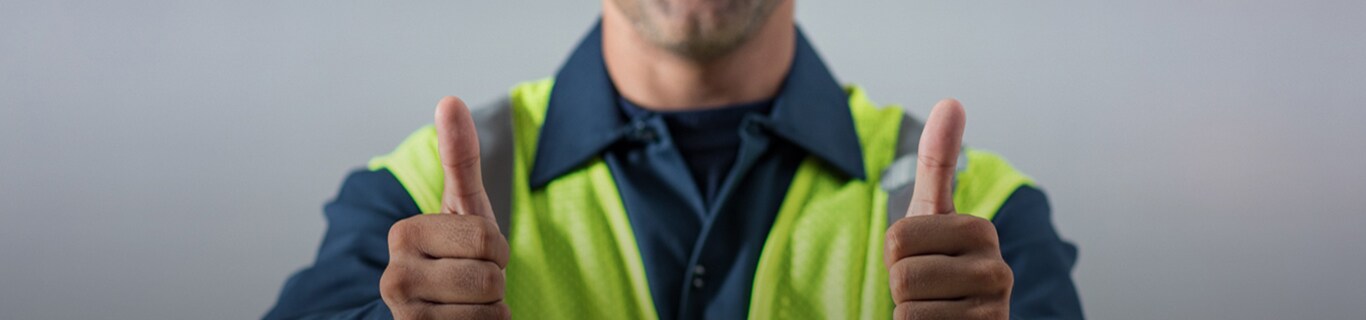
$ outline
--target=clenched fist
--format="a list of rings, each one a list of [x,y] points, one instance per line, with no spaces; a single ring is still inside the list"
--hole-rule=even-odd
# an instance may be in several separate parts
[[[919,146],[916,180],[907,217],[893,224],[887,231],[884,254],[889,272],[890,287],[896,303],[895,319],[1009,319],[1009,299],[1013,282],[1012,270],[1003,260],[996,231],[991,221],[972,216],[956,214],[953,199],[954,176],[965,123],[965,112],[956,100],[944,100],[935,106],[926,123]]]
[[[468,108],[457,97],[446,97],[438,104],[435,120],[440,156],[445,174],[441,214],[419,215],[399,221],[391,227],[388,237],[390,261],[381,278],[380,290],[383,300],[397,319],[509,319],[511,313],[504,301],[504,269],[509,259],[509,245],[499,230],[482,184],[479,147],[476,130]]]

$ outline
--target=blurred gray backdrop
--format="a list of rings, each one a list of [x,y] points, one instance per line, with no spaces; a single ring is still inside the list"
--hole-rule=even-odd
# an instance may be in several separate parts
[[[332,196],[344,174],[392,148],[412,130],[430,121],[434,105],[442,95],[459,95],[472,102],[492,100],[516,82],[551,75],[597,15],[597,1],[102,1],[0,0],[0,319],[238,319],[259,317],[270,306],[287,274],[310,263],[324,227],[320,206]],[[969,108],[968,144],[1001,152],[1039,181],[1054,200],[1056,225],[1082,248],[1076,275],[1088,316],[1099,319],[1362,319],[1366,307],[1366,79],[1366,2],[1357,0],[945,1],[800,1],[799,21],[842,81],[864,84],[875,99],[923,114],[941,97],[956,96]]]

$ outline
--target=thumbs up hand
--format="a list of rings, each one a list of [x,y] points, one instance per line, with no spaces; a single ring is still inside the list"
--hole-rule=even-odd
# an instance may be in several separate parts
[[[889,271],[890,288],[896,305],[895,319],[1007,319],[1009,315],[1009,298],[1013,283],[1012,271],[1002,258],[996,230],[990,221],[973,216],[956,214],[953,199],[954,176],[965,123],[965,113],[958,101],[947,99],[938,103],[929,116],[920,139],[915,185],[907,216],[891,226],[886,233],[884,257]]]
[[[399,221],[391,227],[388,237],[390,261],[380,280],[381,297],[397,319],[509,319],[511,314],[503,301],[505,280],[503,271],[509,259],[509,245],[498,229],[491,206],[482,184],[478,138],[470,112],[462,101],[454,97],[445,97],[437,106],[435,119],[439,152],[444,171],[444,189],[441,214],[423,214]]]

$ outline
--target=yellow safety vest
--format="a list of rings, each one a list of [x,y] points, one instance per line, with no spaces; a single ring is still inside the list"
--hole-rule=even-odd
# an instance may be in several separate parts
[[[511,118],[511,176],[508,214],[498,212],[511,248],[511,259],[506,270],[506,300],[515,317],[529,319],[583,318],[588,319],[657,319],[641,256],[615,181],[606,163],[599,157],[537,189],[529,188],[529,176],[553,85],[552,78],[515,85],[506,104]],[[817,158],[809,157],[798,166],[758,260],[749,306],[750,319],[889,319],[894,307],[883,262],[883,240],[888,221],[889,192],[883,180],[894,162],[903,167],[897,149],[904,118],[901,107],[881,107],[870,101],[858,87],[848,87],[849,104],[862,151],[867,180],[850,179],[825,167]],[[1032,182],[997,155],[967,148],[956,179],[954,202],[960,212],[991,219],[1014,190]],[[439,212],[443,181],[434,128],[427,126],[410,136],[394,152],[371,160],[371,170],[388,169],[399,180],[423,212]]]

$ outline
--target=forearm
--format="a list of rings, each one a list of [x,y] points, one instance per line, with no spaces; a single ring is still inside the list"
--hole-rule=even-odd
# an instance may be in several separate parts
[[[1002,255],[1014,274],[1015,282],[1011,298],[1011,319],[1084,319],[1077,291],[1071,273],[1077,258],[1077,250],[1075,246],[1061,239],[1052,224],[1050,207],[1046,197],[1041,190],[1033,187],[1022,187],[1008,199],[994,221],[1000,237]]]
[[[329,225],[314,264],[291,276],[285,284],[275,305],[264,318],[271,319],[391,319],[389,310],[380,298],[379,281],[389,260],[387,245],[388,230],[395,222],[418,212],[410,197],[396,179],[386,171],[355,171],[346,180],[336,199],[325,206],[324,211]]]

